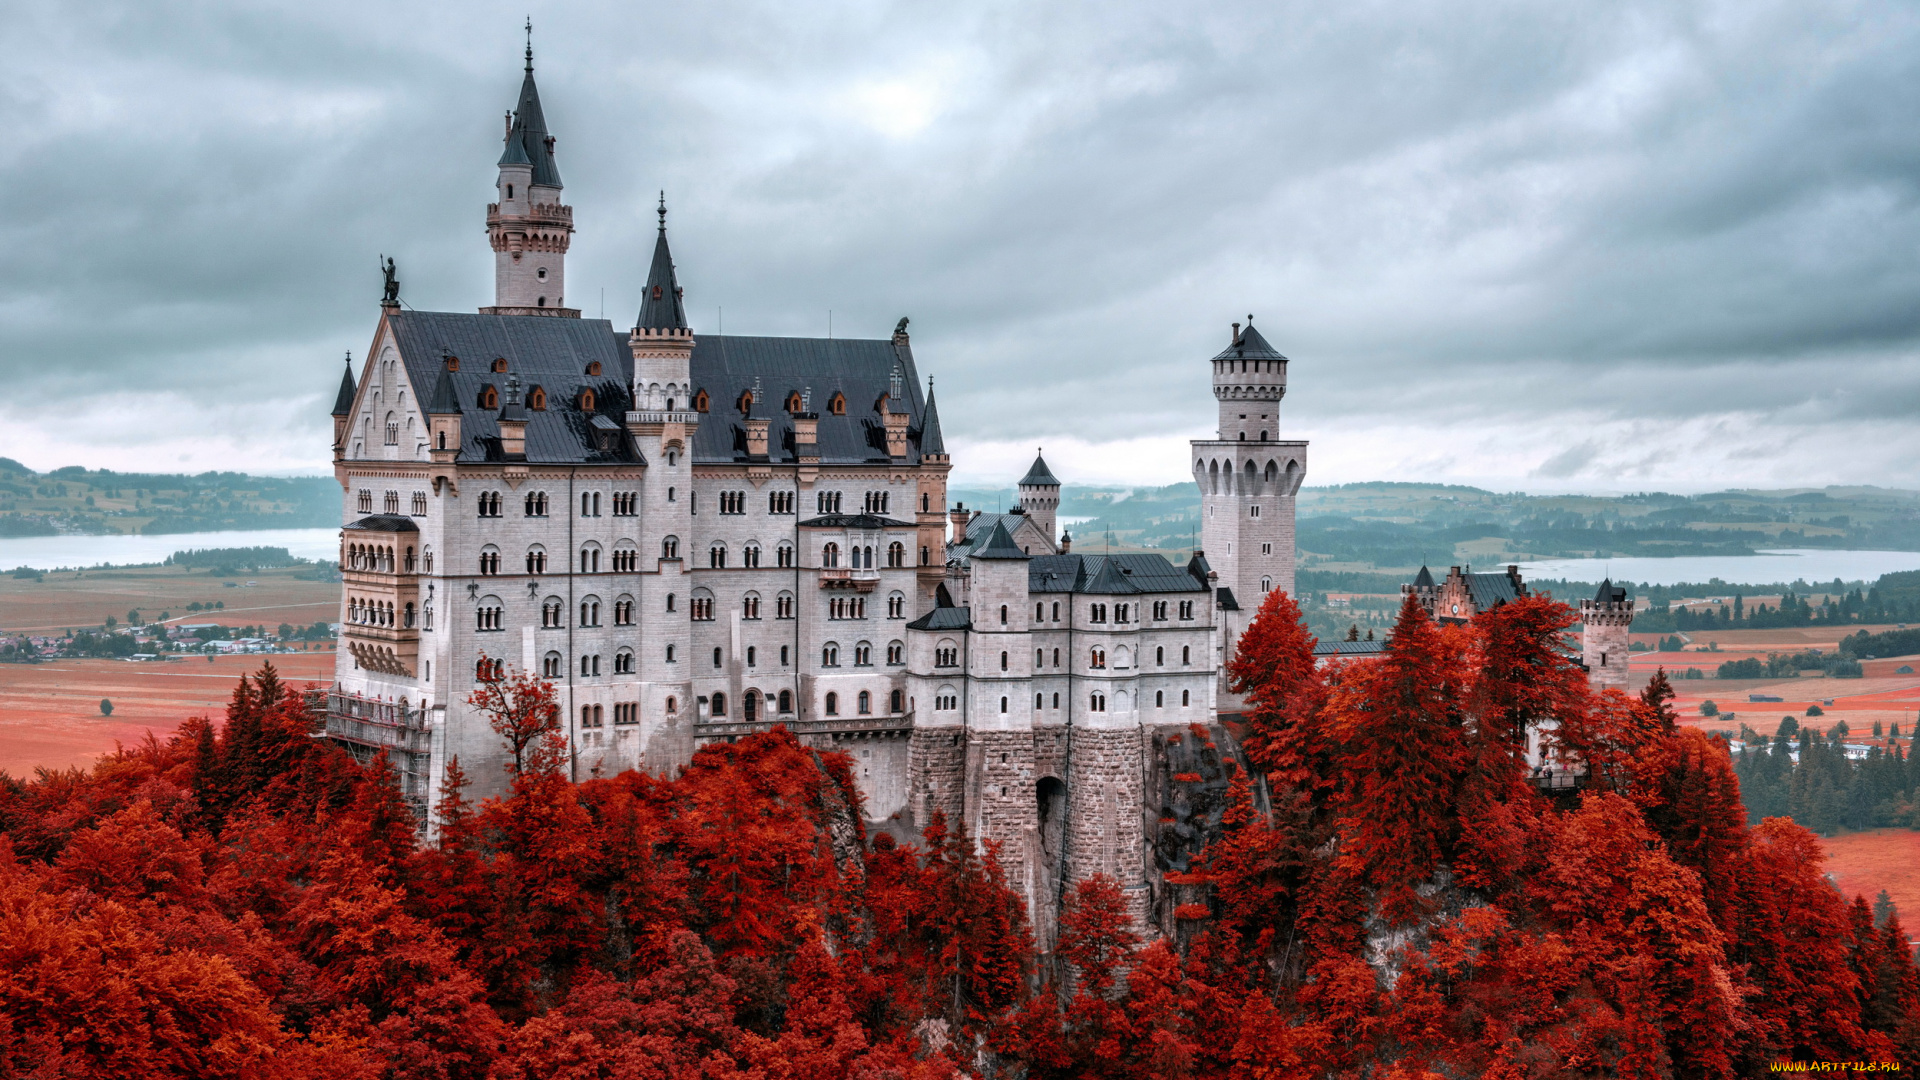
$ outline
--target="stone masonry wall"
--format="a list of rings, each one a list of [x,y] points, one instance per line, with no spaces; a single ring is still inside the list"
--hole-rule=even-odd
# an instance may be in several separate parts
[[[1065,872],[1067,890],[1099,873],[1113,878],[1127,896],[1135,927],[1144,931],[1148,925],[1150,900],[1145,878],[1142,773],[1144,752],[1142,730],[1132,726],[1118,729],[1076,728],[1071,737]]]

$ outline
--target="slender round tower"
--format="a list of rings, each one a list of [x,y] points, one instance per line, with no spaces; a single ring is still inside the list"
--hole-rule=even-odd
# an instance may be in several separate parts
[[[1037,450],[1035,460],[1028,472],[1018,483],[1018,500],[1021,507],[1046,537],[1050,545],[1057,549],[1056,517],[1060,500],[1061,483],[1051,472],[1042,455]]]
[[[565,258],[573,234],[572,208],[561,203],[562,184],[554,154],[555,138],[547,130],[533,73],[530,26],[524,77],[518,104],[507,120],[504,151],[498,164],[497,201],[488,206],[487,224],[490,243],[496,255],[496,297],[494,305],[479,310],[488,314],[579,317],[579,309],[565,307]]]

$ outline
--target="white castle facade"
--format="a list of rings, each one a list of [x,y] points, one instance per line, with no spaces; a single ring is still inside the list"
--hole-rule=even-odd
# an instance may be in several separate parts
[[[820,339],[704,335],[691,329],[667,239],[664,201],[641,309],[629,330],[566,306],[565,260],[575,231],[535,86],[530,55],[486,219],[496,266],[494,303],[472,314],[403,310],[392,276],[359,377],[345,375],[334,410],[334,457],[342,494],[342,626],[328,734],[363,755],[388,750],[409,798],[424,809],[455,757],[481,796],[505,787],[505,747],[467,698],[486,679],[517,666],[554,683],[576,779],[634,769],[671,775],[702,745],[783,724],[812,745],[849,751],[872,824],[911,836],[937,813],[997,842],[1045,937],[1061,888],[1094,871],[1120,879],[1144,920],[1161,906],[1154,849],[1167,736],[1216,722],[1222,661],[1265,590],[1293,588],[1293,502],[1304,475],[1306,444],[1278,438],[1287,361],[1248,324],[1213,362],[1219,438],[1193,443],[1206,553],[1178,566],[1157,555],[1078,555],[1055,529],[1060,483],[1038,458],[1010,515],[971,514],[947,506],[948,457],[931,388],[924,394],[905,319],[886,338]]]

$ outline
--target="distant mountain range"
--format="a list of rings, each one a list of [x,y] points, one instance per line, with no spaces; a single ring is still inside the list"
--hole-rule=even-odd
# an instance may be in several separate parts
[[[66,533],[95,534],[130,533],[152,534],[338,526],[341,493],[332,477],[267,478],[231,472],[208,472],[195,475],[129,473],[68,467],[40,474],[9,458],[0,458],[0,537],[45,536]]]

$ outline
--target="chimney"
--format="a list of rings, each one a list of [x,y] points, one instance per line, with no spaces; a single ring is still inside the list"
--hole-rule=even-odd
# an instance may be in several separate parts
[[[950,510],[949,515],[950,522],[954,531],[954,541],[958,542],[965,537],[966,528],[971,516],[962,503],[958,503]]]
[[[1071,537],[1069,532],[1063,530],[1060,540],[1059,550],[1061,554],[1069,554],[1071,550]]]
[[[508,460],[525,461],[526,431],[528,420],[527,414],[520,402],[521,383],[517,375],[510,375],[506,383],[507,399],[498,416],[502,455]]]
[[[903,461],[908,452],[908,425],[910,417],[901,401],[903,374],[900,366],[897,362],[891,375],[889,393],[886,404],[885,431],[888,455],[895,461]],[[904,330],[896,332],[898,336],[904,337]]]
[[[804,387],[802,393],[802,411],[793,417],[796,456],[804,463],[817,464],[819,459],[817,440],[818,414],[811,410],[811,387]]]
[[[747,440],[747,451],[750,459],[765,461],[768,457],[770,419],[762,415],[762,391],[761,382],[757,377],[749,398],[748,416],[745,421]]]
[[[1234,322],[1232,326],[1230,345],[1238,343],[1240,334],[1240,323]]]

